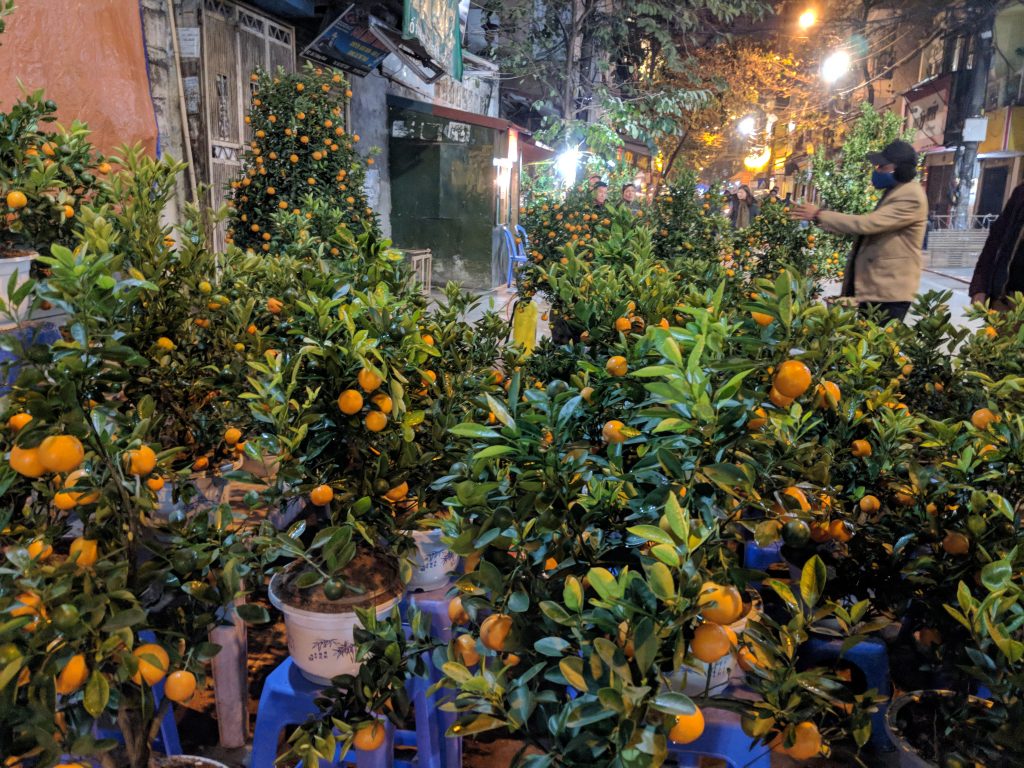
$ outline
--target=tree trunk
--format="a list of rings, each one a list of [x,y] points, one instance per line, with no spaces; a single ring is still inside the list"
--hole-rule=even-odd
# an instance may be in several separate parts
[[[140,692],[134,686],[124,686],[121,690],[121,697],[117,717],[117,723],[124,741],[124,746],[128,768],[148,768],[151,754],[150,745],[150,728],[145,716],[145,710],[150,709]]]
[[[563,119],[567,121],[573,119],[575,112],[575,94],[576,90],[575,81],[578,61],[576,55],[576,51],[578,36],[578,0],[570,0],[571,10],[571,15],[568,40],[566,49],[565,70],[565,80],[563,84],[562,103],[561,111]]]
[[[990,7],[981,18],[975,33],[975,56],[967,107],[963,114],[965,119],[978,116],[984,106],[989,68],[993,53],[993,38],[994,10]],[[974,180],[974,171],[977,160],[979,142],[975,141],[967,142],[961,137],[960,147],[957,153],[955,204],[952,229],[969,229],[970,195]]]

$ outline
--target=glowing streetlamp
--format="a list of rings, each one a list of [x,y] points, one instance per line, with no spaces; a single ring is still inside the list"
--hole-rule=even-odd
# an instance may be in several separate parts
[[[749,116],[742,119],[738,124],[737,129],[741,134],[749,136],[755,132],[756,124],[754,117]]]
[[[575,183],[580,154],[578,148],[569,148],[557,157],[555,163],[555,169],[566,185],[570,186]]]
[[[826,58],[822,65],[822,77],[828,83],[833,83],[840,79],[850,70],[852,63],[851,55],[847,51],[841,50],[833,53]]]
[[[801,14],[798,20],[798,24],[801,29],[806,31],[817,23],[817,12],[813,9],[808,9]]]

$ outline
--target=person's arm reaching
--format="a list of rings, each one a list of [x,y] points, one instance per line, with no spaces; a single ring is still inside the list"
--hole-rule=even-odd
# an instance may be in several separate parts
[[[864,215],[852,215],[823,210],[818,212],[815,218],[821,228],[837,234],[860,235],[872,235],[900,230],[919,221],[922,216],[920,203],[915,200],[901,200],[882,206]]]

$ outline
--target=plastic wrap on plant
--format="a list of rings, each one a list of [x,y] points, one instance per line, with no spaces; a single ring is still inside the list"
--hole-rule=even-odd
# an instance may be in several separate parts
[[[44,88],[46,96],[57,104],[59,122],[68,127],[75,119],[89,123],[94,144],[105,153],[125,143],[142,142],[150,154],[156,151],[157,127],[150,94],[139,4],[136,0],[18,0],[16,11],[7,18],[6,30],[0,39],[0,109],[7,110],[22,94],[22,84],[28,91]]]
[[[538,307],[532,302],[527,303],[518,303],[513,320],[513,329],[512,336],[514,344],[523,348],[527,354],[531,353],[536,345],[538,318]]]

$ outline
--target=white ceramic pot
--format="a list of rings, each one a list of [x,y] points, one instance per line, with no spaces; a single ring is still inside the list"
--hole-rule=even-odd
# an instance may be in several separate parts
[[[344,674],[357,674],[361,664],[356,660],[357,647],[354,638],[354,628],[359,622],[353,600],[346,605],[345,599],[337,601],[339,607],[348,609],[333,613],[322,613],[290,605],[276,591],[286,571],[274,576],[270,583],[269,594],[270,601],[284,615],[289,653],[294,663],[306,678],[318,684],[328,685],[332,678]],[[400,584],[389,590],[381,590],[377,593],[360,595],[358,599],[362,605],[375,604],[377,617],[382,617],[388,614],[401,597]]]
[[[441,587],[449,583],[451,576],[458,567],[460,558],[456,555],[442,542],[443,533],[440,529],[405,531],[415,542],[415,549],[409,554],[413,564],[413,572],[407,587],[411,591],[430,591]]]
[[[153,759],[153,764],[158,768],[229,768],[225,764],[208,758],[195,756],[183,755],[176,756],[158,756]]]

